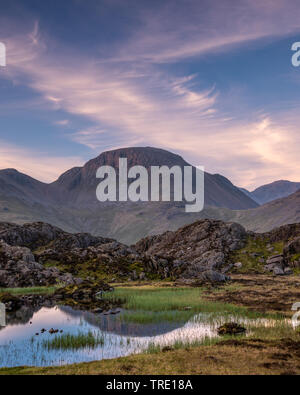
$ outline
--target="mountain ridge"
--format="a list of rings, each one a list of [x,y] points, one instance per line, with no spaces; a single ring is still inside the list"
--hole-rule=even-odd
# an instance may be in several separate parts
[[[300,189],[300,182],[293,182],[286,180],[278,180],[271,183],[263,185],[257,188],[251,192],[244,188],[239,189],[260,205],[270,202],[277,199],[287,197],[295,192]]]
[[[21,193],[27,198],[28,197],[37,202],[66,204],[84,207],[91,205],[99,205],[96,196],[96,189],[99,181],[96,178],[96,171],[101,166],[108,165],[118,169],[119,162],[119,158],[123,157],[127,157],[128,161],[128,168],[137,165],[141,165],[145,167],[149,170],[150,166],[178,166],[182,167],[191,165],[178,155],[162,149],[149,147],[132,147],[103,152],[97,157],[90,160],[82,167],[75,167],[65,172],[55,181],[49,184],[43,183],[17,171],[19,182],[15,182],[11,183],[14,188],[19,188]],[[257,207],[257,204],[251,199],[247,197],[224,176],[205,173],[205,201],[206,205],[220,207],[226,207],[232,209],[245,209]],[[0,181],[2,179],[8,183],[10,178],[7,170],[0,170]],[[37,194],[33,196],[31,191],[26,190],[26,183]],[[16,190],[14,196],[16,196]]]
[[[144,237],[169,231],[174,231],[183,226],[205,218],[238,222],[251,231],[264,232],[270,230],[274,227],[300,221],[300,194],[290,197],[283,198],[277,202],[272,202],[260,207],[222,175],[205,173],[206,206],[201,213],[185,213],[184,202],[111,202],[101,203],[96,200],[96,188],[98,181],[95,176],[96,169],[103,164],[118,164],[118,158],[122,155],[128,153],[128,148],[119,150],[108,151],[89,161],[83,167],[75,167],[62,174],[57,180],[50,184],[42,183],[30,177],[14,171],[0,170],[0,221],[17,223],[21,224],[40,221],[50,223],[72,233],[89,232],[96,236],[110,237],[127,244],[131,244]],[[128,162],[129,166],[137,164],[142,155],[147,154],[143,162],[147,166],[158,164],[179,165],[189,165],[182,157],[160,149],[155,150],[156,158],[150,155],[152,148],[129,148],[134,153]],[[8,175],[12,176],[13,182],[9,182]],[[162,154],[164,162],[160,163]],[[22,182],[17,182],[20,176]]]

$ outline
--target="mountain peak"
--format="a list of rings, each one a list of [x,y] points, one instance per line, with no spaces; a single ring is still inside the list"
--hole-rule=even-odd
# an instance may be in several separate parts
[[[175,165],[181,166],[188,166],[189,164],[180,156],[171,152],[159,148],[147,147],[128,147],[104,152],[94,159],[90,160],[83,168],[92,168],[99,167],[103,165],[109,165],[115,168],[119,168],[119,158],[127,158],[128,162],[128,167],[139,165],[149,168],[151,166],[161,166],[165,165],[171,167]]]
[[[254,190],[251,194],[255,200],[262,204],[264,204],[277,199],[287,197],[295,192],[300,189],[300,182],[293,182],[286,180],[280,180],[261,186]]]

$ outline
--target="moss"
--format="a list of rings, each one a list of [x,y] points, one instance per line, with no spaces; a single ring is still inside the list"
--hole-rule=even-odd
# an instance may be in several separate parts
[[[234,272],[239,273],[254,273],[258,274],[264,272],[264,267],[268,258],[273,255],[277,254],[281,254],[283,252],[284,244],[283,242],[270,243],[268,239],[264,239],[260,237],[255,238],[251,237],[248,237],[246,245],[243,249],[237,251],[231,255],[230,259],[233,263],[238,262],[242,262],[242,267],[238,269],[234,269]],[[263,263],[262,258],[264,261]]]
[[[293,262],[300,261],[300,253],[296,254],[295,254],[290,258],[291,262]]]
[[[16,295],[49,295],[53,294],[56,290],[60,288],[62,286],[59,284],[56,286],[48,286],[34,287],[14,288],[0,288],[0,301],[4,294],[5,295],[11,295],[9,296]]]
[[[141,274],[144,270],[144,266],[143,263],[139,262],[135,262],[128,266],[129,271],[135,271],[137,275]]]
[[[47,268],[48,267],[57,267],[59,268],[61,266],[59,261],[55,260],[50,260],[50,259],[46,261],[45,261],[43,265],[43,266]]]

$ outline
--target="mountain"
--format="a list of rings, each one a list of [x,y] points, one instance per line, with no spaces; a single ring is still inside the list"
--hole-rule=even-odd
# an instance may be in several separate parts
[[[38,181],[31,177],[21,173],[14,169],[5,169],[0,171],[0,194],[11,197],[19,198],[26,201],[31,202],[44,202],[47,197],[47,191],[48,185],[39,181]]]
[[[300,190],[299,190],[290,196],[272,201],[255,209],[240,211],[227,211],[227,216],[223,213],[217,218],[221,219],[230,217],[230,220],[238,222],[250,230],[258,232],[266,232],[282,225],[290,224],[300,222]]]
[[[300,182],[292,182],[284,180],[280,180],[260,187],[256,189],[251,193],[251,197],[261,204],[267,203],[273,200],[286,197],[292,194],[300,189]]]
[[[3,181],[0,185],[0,195],[11,196],[31,202],[47,204],[63,204],[64,206],[80,208],[88,208],[100,204],[96,198],[96,189],[99,182],[96,178],[96,171],[101,166],[107,165],[118,169],[119,162],[119,158],[128,158],[128,168],[138,165],[146,167],[149,171],[151,166],[178,166],[182,168],[190,165],[180,156],[164,150],[150,147],[138,147],[134,148],[127,148],[105,152],[88,162],[82,167],[76,167],[69,170],[60,176],[57,181],[50,184],[42,183],[26,175],[10,169],[0,171],[0,182]],[[206,206],[225,207],[232,209],[245,209],[257,207],[257,205],[251,198],[247,197],[227,179],[220,175],[213,175],[205,172],[205,202]]]
[[[246,195],[253,200],[258,204],[260,205],[260,204],[252,193],[253,192],[251,192],[244,188],[239,188],[240,190],[241,191]]]
[[[169,230],[175,230],[179,227],[204,218],[216,218],[230,221],[232,217],[241,216],[244,210],[249,212],[258,206],[254,201],[222,175],[205,173],[205,209],[199,213],[185,213],[184,202],[112,202],[100,203],[96,198],[96,188],[99,182],[96,178],[96,171],[100,166],[109,165],[118,169],[119,157],[128,157],[128,167],[140,164],[149,170],[150,166],[188,166],[189,164],[180,156],[164,150],[149,147],[127,148],[105,152],[88,162],[82,167],[75,167],[62,174],[55,182],[48,184],[40,182],[26,175],[11,169],[0,170],[0,220],[22,224],[26,222],[44,221],[59,227],[68,232],[89,232],[95,235],[101,235],[114,238],[125,243],[133,243],[142,237],[159,233]]]
[[[50,190],[55,191],[58,201],[68,202],[69,205],[76,206],[85,207],[93,205],[99,205],[95,195],[96,188],[99,182],[96,178],[96,172],[99,167],[106,165],[111,166],[118,170],[119,166],[119,158],[127,158],[128,162],[128,168],[138,165],[144,166],[149,172],[151,166],[168,166],[166,167],[178,166],[182,168],[185,166],[191,166],[180,156],[164,150],[150,147],[138,147],[134,148],[126,148],[105,152],[85,164],[82,168],[78,167],[72,169],[60,176],[58,180],[50,185]],[[257,207],[257,204],[250,198],[245,197],[229,180],[222,176],[205,173],[205,202],[206,206],[225,207],[232,209],[245,209]]]
[[[261,186],[251,192],[243,188],[239,189],[249,197],[255,201],[259,204],[264,204],[280,198],[287,197],[295,192],[300,189],[300,182],[292,182],[284,180],[280,180],[272,183]]]

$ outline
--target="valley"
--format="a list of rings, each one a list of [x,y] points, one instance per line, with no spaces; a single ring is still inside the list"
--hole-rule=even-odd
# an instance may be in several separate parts
[[[299,329],[292,326],[293,304],[300,300],[299,284],[300,252],[299,244],[300,224],[287,225],[263,234],[248,233],[240,224],[205,219],[161,235],[146,237],[130,247],[109,238],[96,237],[89,234],[71,234],[45,223],[35,223],[23,225],[0,223],[0,301],[6,305],[7,326],[0,330],[0,374],[169,374],[236,374],[299,374]],[[241,335],[230,331],[233,324],[242,329]],[[220,334],[221,327],[228,328]],[[247,365],[244,357],[247,350]],[[26,275],[29,268],[31,275]]]

